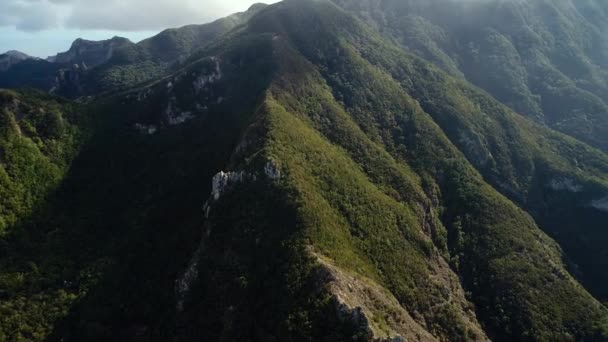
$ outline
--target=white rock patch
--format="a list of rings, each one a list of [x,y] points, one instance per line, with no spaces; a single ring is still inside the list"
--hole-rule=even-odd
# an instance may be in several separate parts
[[[183,123],[194,118],[193,112],[187,111],[182,112],[174,108],[174,104],[175,98],[171,98],[164,113],[165,116],[169,125],[178,125]]]
[[[211,195],[214,201],[218,201],[222,194],[226,192],[232,184],[243,182],[246,177],[250,176],[243,171],[235,172],[225,172],[221,171],[213,177],[212,182],[212,190]]]
[[[281,172],[277,167],[272,161],[268,161],[265,166],[264,171],[265,175],[270,179],[273,180],[280,179],[281,177]]]
[[[190,120],[194,118],[194,116],[192,112],[186,111],[187,112],[182,112],[175,116],[168,117],[168,121],[170,125],[178,125]]]
[[[549,182],[548,186],[553,190],[558,191],[567,191],[575,193],[581,192],[583,189],[582,185],[576,183],[575,180],[568,178],[556,178],[558,179],[553,179]]]
[[[591,207],[601,211],[608,212],[608,196],[605,197],[601,199],[595,200],[594,199],[591,203]]]
[[[158,130],[157,126],[153,125],[148,125],[137,123],[135,125],[135,129],[139,131],[140,133],[144,134],[151,135],[155,134]]]

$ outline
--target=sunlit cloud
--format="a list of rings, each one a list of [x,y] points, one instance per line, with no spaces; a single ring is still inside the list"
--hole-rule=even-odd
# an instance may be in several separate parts
[[[96,0],[1,0],[0,5],[0,27],[10,27],[25,31],[39,31],[47,29],[60,28],[129,31],[159,30],[164,28],[181,26],[187,24],[204,23],[219,17],[235,12],[246,10],[255,1],[241,0],[107,0],[102,1]]]

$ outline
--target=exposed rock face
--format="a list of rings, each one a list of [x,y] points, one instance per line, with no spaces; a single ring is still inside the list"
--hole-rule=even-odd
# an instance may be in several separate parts
[[[25,60],[33,58],[28,55],[18,51],[12,50],[0,55],[0,72],[8,71],[13,65]]]
[[[359,336],[365,336],[366,339],[370,339],[373,337],[373,333],[370,327],[370,323],[366,316],[361,307],[357,307],[351,308],[346,303],[342,302],[338,296],[334,295],[333,300],[337,310],[337,315],[342,322],[347,323],[355,327],[357,331]]]
[[[272,180],[280,179],[281,177],[281,172],[273,161],[268,161],[265,166],[264,168],[264,172],[267,177]]]
[[[212,182],[212,190],[211,194],[212,198],[216,201],[220,199],[221,195],[227,191],[234,184],[243,182],[247,178],[254,177],[242,171],[236,172],[225,172],[221,171],[213,177]]]
[[[74,41],[70,49],[66,52],[60,53],[53,57],[49,57],[49,61],[60,64],[80,64],[84,63],[89,67],[94,67],[104,63],[111,59],[115,50],[120,47],[134,43],[125,38],[119,37],[115,37],[111,39],[100,41],[92,41],[81,39],[80,38]]]
[[[581,192],[583,189],[582,185],[577,184],[575,180],[568,178],[555,178],[550,181],[548,185],[552,190],[559,191],[567,191],[575,193]]]
[[[608,196],[605,197],[600,199],[594,200],[591,203],[591,207],[604,212],[608,212]]]
[[[211,196],[214,201],[219,200],[222,194],[231,189],[233,185],[247,181],[255,181],[259,178],[256,174],[248,173],[244,171],[230,172],[225,172],[221,171],[212,178],[212,187]],[[269,160],[264,167],[264,175],[271,180],[277,180],[281,178],[281,172],[275,163]]]
[[[211,61],[215,64],[215,68],[211,72],[207,74],[202,74],[197,77],[193,82],[193,86],[197,95],[203,91],[207,85],[212,84],[222,78],[222,73],[219,59],[215,57],[211,57]]]
[[[55,85],[49,92],[52,94],[59,93],[57,94],[69,95],[74,94],[78,95],[82,93],[83,89],[82,83],[83,75],[88,69],[86,64],[82,63],[83,64],[74,64],[69,68],[61,69],[57,74],[55,81]]]
[[[194,118],[193,112],[187,111],[182,111],[178,110],[174,104],[175,100],[174,98],[171,98],[165,110],[164,115],[166,119],[168,124],[172,126],[181,124],[185,122]]]
[[[485,143],[480,136],[474,135],[470,135],[462,130],[460,133],[459,142],[463,147],[466,153],[474,164],[479,166],[484,167],[492,160],[493,156],[488,150]]]
[[[222,78],[222,73],[219,59],[211,56],[208,60],[212,65],[198,74],[196,73],[191,74],[182,73],[175,76],[165,84],[166,91],[169,97],[168,102],[163,114],[165,122],[168,126],[180,125],[194,118],[198,114],[207,111],[212,102],[216,102],[216,104],[221,104],[222,98],[220,97],[216,99],[211,86]],[[179,102],[174,88],[184,82],[192,82],[192,86],[188,89],[198,100],[189,103]],[[145,98],[149,95],[140,95],[140,100]]]
[[[154,125],[149,125],[137,123],[135,125],[135,129],[139,131],[140,133],[144,134],[151,135],[155,134],[158,130],[158,127]]]
[[[374,281],[358,274],[352,274],[335,265],[332,261],[311,250],[312,254],[320,265],[319,275],[321,281],[327,286],[333,297],[338,316],[345,322],[358,328],[359,334],[366,336],[370,341],[385,342],[418,341],[439,341],[428,332],[428,328],[417,312],[410,313],[389,291]],[[455,295],[444,303],[437,305],[446,305],[452,303],[465,304],[464,293],[457,279],[451,279],[449,266],[444,262],[438,261],[436,267],[436,274],[432,277],[438,281],[449,283]],[[460,312],[465,318],[468,327],[478,341],[490,341],[476,321],[474,313],[470,312]]]
[[[200,256],[204,248],[203,244],[204,240],[203,240],[198,248],[193,255],[190,261],[186,270],[182,274],[176,281],[175,285],[176,305],[176,310],[179,312],[183,311],[184,303],[193,283],[198,277],[198,268],[200,260]]]

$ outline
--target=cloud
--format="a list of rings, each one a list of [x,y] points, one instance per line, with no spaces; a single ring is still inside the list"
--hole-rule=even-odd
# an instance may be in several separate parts
[[[5,26],[14,27],[19,30],[26,31],[38,31],[44,29],[57,27],[59,23],[58,9],[52,4],[46,1],[30,0],[2,0],[0,3],[0,27]]]
[[[256,1],[246,0],[0,0],[0,27],[13,27],[25,31],[37,31],[57,27],[61,27],[73,29],[86,29],[128,31],[159,30],[170,27],[176,27],[188,24],[204,23],[216,18],[224,16],[234,12],[245,10]]]

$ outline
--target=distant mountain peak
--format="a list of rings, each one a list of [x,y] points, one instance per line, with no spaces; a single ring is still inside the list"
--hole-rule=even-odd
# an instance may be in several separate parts
[[[10,50],[6,52],[1,55],[7,55],[13,57],[25,59],[30,58],[32,57],[28,55],[27,54],[17,50]]]
[[[82,39],[84,38],[77,38],[72,44],[69,50],[48,58],[48,61],[61,64],[80,64],[84,63],[89,66],[92,67],[102,64],[109,60],[113,55],[115,49],[126,45],[133,44],[129,39],[123,37],[115,36],[110,39],[97,41]]]
[[[70,49],[80,46],[85,45],[97,45],[113,43],[131,43],[131,42],[128,38],[117,36],[111,37],[113,38],[102,40],[90,40],[82,38],[78,38],[73,41]]]
[[[14,65],[22,61],[33,58],[25,53],[15,50],[10,50],[0,55],[0,72],[6,71]]]
[[[259,3],[255,3],[249,7],[247,11],[259,11],[259,10],[268,6],[267,4],[258,2]]]

